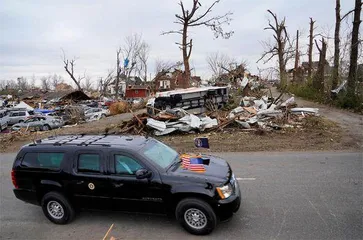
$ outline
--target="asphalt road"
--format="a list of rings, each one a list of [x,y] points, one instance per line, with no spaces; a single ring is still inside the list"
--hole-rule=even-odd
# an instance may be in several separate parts
[[[231,221],[219,224],[216,230],[209,236],[199,237],[191,235],[184,231],[175,221],[162,216],[157,216],[108,212],[82,212],[71,224],[62,226],[52,224],[44,217],[40,207],[30,205],[17,200],[12,193],[12,184],[10,178],[10,171],[14,154],[0,154],[0,239],[101,239],[107,231],[111,224],[115,224],[111,234],[119,239],[250,239],[363,239],[363,184],[363,166],[362,153],[275,153],[227,154],[219,154],[230,162],[239,181],[243,197],[241,208]]]

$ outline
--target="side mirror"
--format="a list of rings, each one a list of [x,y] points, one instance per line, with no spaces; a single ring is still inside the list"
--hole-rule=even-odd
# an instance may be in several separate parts
[[[140,169],[136,171],[136,179],[141,179],[150,178],[152,174],[152,172],[151,172],[146,169]]]

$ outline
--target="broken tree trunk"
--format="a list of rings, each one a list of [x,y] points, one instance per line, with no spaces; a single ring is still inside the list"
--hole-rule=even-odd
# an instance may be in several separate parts
[[[297,30],[296,42],[295,59],[295,64],[294,68],[293,81],[296,82],[297,82],[298,78],[298,74],[299,70],[298,72],[299,60],[299,30]]]
[[[319,55],[319,62],[317,71],[313,79],[313,86],[317,91],[322,92],[324,91],[325,74],[326,56],[327,48],[327,44],[324,38],[324,36],[321,41],[322,45],[321,49],[316,41],[315,42],[320,54]]]
[[[334,38],[334,63],[332,75],[332,85],[331,89],[335,89],[337,87],[339,80],[339,71],[340,51],[340,28],[341,24],[340,9],[340,0],[336,0],[336,9],[335,7],[336,15],[335,33]]]
[[[356,0],[355,2],[354,17],[352,35],[351,49],[349,73],[347,87],[347,93],[348,97],[351,97],[355,95],[356,84],[357,74],[357,65],[359,49],[359,28],[361,21],[360,17],[361,13],[362,4],[361,0]]]
[[[310,29],[309,42],[308,59],[309,57],[308,64],[309,64],[308,69],[308,79],[311,79],[312,75],[312,67],[313,69],[312,63],[313,51],[314,33],[314,26],[315,20],[314,22],[312,18],[310,18]]]

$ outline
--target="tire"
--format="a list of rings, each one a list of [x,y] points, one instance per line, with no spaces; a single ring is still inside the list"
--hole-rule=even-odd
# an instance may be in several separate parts
[[[206,202],[202,200],[194,198],[187,198],[180,201],[177,206],[175,212],[176,218],[185,230],[192,234],[199,235],[204,235],[208,234],[212,232],[216,226],[217,222],[217,218],[215,213],[211,206]],[[192,219],[193,215],[197,218],[195,221]],[[189,216],[189,221],[187,220]]]
[[[41,130],[44,131],[48,131],[52,129],[50,127],[47,123],[46,125],[42,126]]]
[[[107,115],[103,114],[101,115],[101,119],[106,118],[106,116]]]
[[[41,204],[43,212],[48,219],[52,222],[56,224],[66,224],[73,220],[75,216],[75,211],[74,209],[68,200],[61,194],[57,192],[50,192],[46,194],[45,194],[43,198],[42,199]],[[52,208],[55,209],[52,214]]]

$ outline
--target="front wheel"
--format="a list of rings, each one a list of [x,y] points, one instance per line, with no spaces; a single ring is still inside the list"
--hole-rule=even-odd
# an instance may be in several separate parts
[[[177,219],[183,227],[185,229],[189,232],[196,235],[204,235],[208,234],[212,232],[216,226],[217,222],[217,218],[215,213],[211,206],[206,202],[202,200],[194,198],[188,198],[181,200],[178,204],[176,208],[176,217]]]
[[[73,219],[75,215],[75,211],[74,209],[67,199],[61,194],[57,192],[50,192],[46,194],[45,194],[41,202],[41,204],[43,212],[48,219],[52,222],[58,224],[65,224],[69,222]]]

